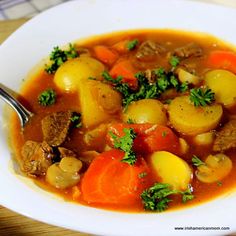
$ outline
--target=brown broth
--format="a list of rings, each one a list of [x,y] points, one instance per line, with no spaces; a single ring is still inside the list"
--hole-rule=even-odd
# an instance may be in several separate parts
[[[26,140],[42,141],[43,137],[41,129],[41,119],[52,112],[71,110],[80,112],[79,99],[77,93],[63,93],[57,88],[53,82],[53,76],[41,71],[40,73],[29,79],[25,86],[22,88],[19,100],[34,113],[36,114],[25,128],[23,133],[21,132],[19,120],[15,114],[11,117],[10,128],[10,134],[13,146],[13,150],[18,160],[21,158],[21,148]],[[131,39],[136,38],[140,41],[147,39],[152,39],[164,45],[170,51],[177,47],[182,46],[193,41],[198,43],[203,48],[204,56],[200,58],[191,58],[187,60],[190,63],[197,64],[196,73],[201,76],[209,69],[206,63],[206,56],[211,50],[222,49],[231,50],[230,47],[213,37],[206,35],[182,32],[166,30],[144,30],[138,31],[124,32],[97,37],[92,38],[84,41],[78,41],[76,45],[88,48],[91,52],[92,56],[94,56],[92,49],[94,45],[111,45],[123,39]],[[229,175],[221,181],[223,185],[219,186],[217,183],[207,184],[200,183],[195,176],[191,184],[194,190],[194,199],[185,204],[181,204],[181,199],[177,196],[170,204],[170,209],[174,209],[201,203],[208,201],[232,190],[236,184],[236,151],[227,152],[233,163],[233,168]],[[64,146],[74,151],[78,154],[87,149],[83,141],[83,134],[87,131],[84,129],[79,130],[74,130],[71,134],[70,141],[65,142]],[[40,106],[37,101],[39,95],[44,89],[53,88],[57,93],[57,101],[55,105],[46,107]],[[90,206],[112,210],[135,212],[143,212],[143,207],[141,201],[137,205],[131,206],[113,206],[98,204],[90,204]],[[67,200],[72,201],[72,189],[62,190],[55,189],[47,184],[44,178],[36,179],[37,184],[47,190],[60,195]],[[211,147],[207,147],[203,148],[192,144],[189,153],[183,157],[190,165],[192,154],[207,157],[211,152]],[[168,70],[169,65],[165,61],[160,59],[157,63],[149,65],[152,67],[158,67],[162,66]],[[126,55],[121,55],[122,58],[132,59],[134,52],[130,52]],[[78,202],[85,205],[89,205],[80,197]],[[182,136],[190,143],[193,143],[191,138]],[[101,137],[100,143],[104,143],[104,137]],[[236,113],[236,109],[232,108],[232,113]],[[152,176],[154,183],[157,180]],[[138,66],[135,70],[139,71]],[[115,119],[121,119],[119,116]]]

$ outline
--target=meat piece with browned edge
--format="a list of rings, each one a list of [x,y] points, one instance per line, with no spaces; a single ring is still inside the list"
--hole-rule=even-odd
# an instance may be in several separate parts
[[[215,151],[219,151],[221,152],[232,148],[236,148],[236,119],[232,120],[231,120],[223,126],[223,128],[216,134],[216,138],[214,142],[213,149]]]
[[[56,112],[47,116],[42,119],[42,128],[44,139],[49,145],[54,146],[58,146],[62,144],[65,140],[67,136],[71,124],[71,120],[73,113],[74,112],[68,111],[64,112]]]
[[[166,52],[166,50],[163,46],[156,42],[149,40],[147,40],[142,43],[138,49],[137,53],[136,54],[136,58],[142,61],[152,60],[155,56],[160,54]]]
[[[28,140],[30,141],[26,141],[21,151],[22,157],[22,161],[21,166],[22,164],[22,170],[31,176],[40,176],[45,175],[46,172],[48,168],[52,163],[55,156],[52,147],[49,146],[45,141],[41,143],[36,142],[32,141]]]
[[[203,52],[201,47],[195,43],[190,43],[182,47],[176,48],[174,51],[174,55],[181,58],[188,58],[192,56],[198,57],[202,55]]]

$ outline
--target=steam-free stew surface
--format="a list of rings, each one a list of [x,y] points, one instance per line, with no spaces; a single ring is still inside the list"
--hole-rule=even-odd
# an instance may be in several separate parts
[[[53,70],[50,66],[53,62],[48,60],[47,73],[43,68],[37,75],[28,79],[21,91],[19,100],[35,114],[22,133],[17,116],[12,114],[10,125],[13,150],[24,173],[35,180],[37,184],[49,191],[55,192],[67,199],[90,206],[114,210],[135,211],[153,210],[158,212],[170,208],[183,207],[207,201],[233,189],[235,185],[236,173],[236,143],[235,104],[236,64],[236,55],[229,46],[211,36],[175,31],[145,30],[130,32],[123,32],[94,38],[68,46],[66,59]],[[48,120],[57,122],[61,114],[69,111],[68,129],[59,134],[53,131],[61,125],[48,124]],[[39,98],[42,92],[50,90],[57,96],[51,104],[44,104]],[[158,194],[157,183],[169,193],[162,198],[155,198],[154,193]],[[45,136],[45,132],[52,138],[56,136],[62,139],[56,143]],[[185,202],[183,196],[191,196]],[[168,200],[161,206],[162,199]],[[126,88],[130,95],[124,92]],[[40,155],[47,159],[42,160]],[[64,125],[65,121],[60,120]]]

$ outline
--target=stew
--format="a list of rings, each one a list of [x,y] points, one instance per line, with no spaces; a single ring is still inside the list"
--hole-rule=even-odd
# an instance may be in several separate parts
[[[35,114],[22,133],[17,116],[13,114],[10,122],[13,150],[23,173],[36,181],[37,184],[70,200],[90,206],[114,210],[139,212],[146,211],[160,212],[169,209],[173,209],[207,201],[233,189],[236,183],[236,57],[235,49],[220,40],[208,35],[166,30],[138,30],[127,32],[120,32],[76,42],[61,48],[54,47],[44,67],[33,77],[27,80],[21,91],[20,101]]]

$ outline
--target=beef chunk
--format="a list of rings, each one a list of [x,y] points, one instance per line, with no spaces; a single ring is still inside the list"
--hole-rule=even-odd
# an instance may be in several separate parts
[[[190,43],[182,47],[178,48],[174,50],[174,55],[181,58],[188,58],[192,56],[198,57],[202,55],[203,51],[202,53],[202,48],[196,44],[194,43]]]
[[[216,134],[216,138],[214,142],[213,149],[215,151],[221,151],[221,152],[232,148],[236,148],[236,118],[235,120],[231,120],[223,126],[223,128]]]
[[[166,49],[161,45],[153,41],[149,40],[147,40],[142,43],[138,49],[137,53],[136,54],[136,58],[142,61],[145,61],[152,60],[155,56],[160,54],[166,52]]]
[[[42,128],[44,139],[49,145],[54,146],[58,146],[62,144],[65,140],[69,130],[71,123],[71,118],[73,113],[70,111],[66,111],[68,112],[57,112],[47,116],[46,117],[42,119]]]
[[[40,143],[32,141],[26,141],[26,142],[22,148],[21,152],[22,156],[22,168],[24,172],[31,176],[40,176],[45,175],[46,172],[48,168],[52,163],[52,161],[55,156],[53,152],[53,150],[46,142]]]

